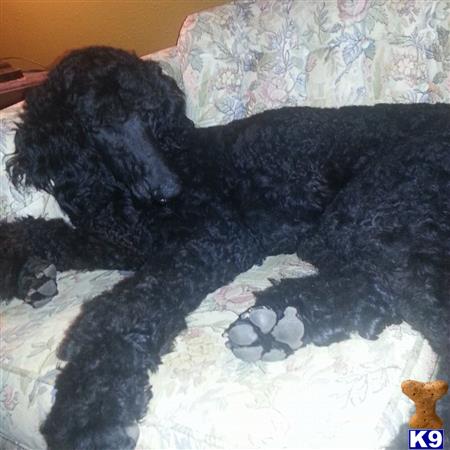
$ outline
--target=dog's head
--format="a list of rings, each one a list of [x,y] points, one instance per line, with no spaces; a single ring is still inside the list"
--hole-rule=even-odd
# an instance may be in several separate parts
[[[143,60],[128,52],[108,47],[89,47],[68,53],[49,74],[47,81],[41,86],[33,90],[27,98],[22,123],[18,124],[15,142],[15,152],[7,163],[8,172],[15,185],[30,185],[59,196],[60,203],[71,201],[60,194],[64,191],[77,194],[82,190],[97,191],[99,196],[108,195],[119,190],[144,201],[164,201],[177,195],[181,188],[179,179],[165,161],[167,154],[180,148],[193,125],[185,115],[185,104],[183,95],[173,79],[163,74],[157,62]]]

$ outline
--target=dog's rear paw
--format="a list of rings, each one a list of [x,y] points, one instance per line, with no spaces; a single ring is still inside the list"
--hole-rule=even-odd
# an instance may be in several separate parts
[[[21,271],[18,282],[19,284],[19,292],[22,299],[34,307],[37,308],[42,306],[49,302],[58,292],[56,280],[57,271],[55,265],[47,262],[38,258],[30,258],[24,266]]]
[[[274,310],[266,307],[259,307],[253,308],[243,313],[228,329],[225,334],[228,338],[227,347],[229,347],[236,357],[248,362],[254,362],[259,360],[268,361],[275,361],[282,360],[286,358],[303,345],[302,339],[304,334],[304,325],[295,307],[290,306],[285,309],[283,313],[278,315]]]

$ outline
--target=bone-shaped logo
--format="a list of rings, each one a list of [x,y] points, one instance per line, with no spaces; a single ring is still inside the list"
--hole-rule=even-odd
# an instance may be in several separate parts
[[[439,429],[443,428],[443,420],[437,415],[435,410],[436,406],[436,402],[446,394],[448,390],[448,383],[442,380],[438,380],[431,382],[422,382],[411,380],[407,380],[402,383],[401,387],[404,394],[408,396],[415,404],[416,410],[409,422],[409,427],[416,429]]]

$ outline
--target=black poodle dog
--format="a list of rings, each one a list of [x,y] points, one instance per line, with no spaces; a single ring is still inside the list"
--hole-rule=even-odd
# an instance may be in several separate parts
[[[49,75],[47,82],[30,93],[16,136],[16,150],[6,163],[15,186],[33,186],[53,194],[71,221],[29,219],[0,224],[1,297],[21,297],[36,307],[56,294],[55,270],[107,268],[133,269],[135,274],[85,304],[60,347],[59,357],[67,361],[56,382],[57,393],[54,405],[41,429],[51,450],[133,449],[137,423],[143,416],[152,395],[148,372],[157,370],[162,355],[170,350],[175,336],[186,328],[186,317],[205,296],[270,255],[295,252],[318,268],[317,276],[284,280],[257,294],[255,307],[243,314],[228,330],[229,347],[241,360],[281,360],[309,342],[322,346],[348,338],[353,331],[373,340],[390,324],[406,321],[426,337],[442,359],[441,370],[448,370],[450,307],[450,105],[436,104],[358,106],[329,109],[302,107],[272,110],[222,126],[197,129],[186,116],[183,94],[172,79],[163,74],[158,64],[115,48],[93,47],[70,52]]]

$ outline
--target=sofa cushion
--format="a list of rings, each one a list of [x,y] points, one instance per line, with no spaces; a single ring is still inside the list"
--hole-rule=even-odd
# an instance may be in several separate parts
[[[150,376],[154,395],[147,415],[140,425],[139,450],[159,449],[218,448],[323,448],[325,444],[335,447],[351,448],[350,442],[357,448],[383,448],[396,434],[401,424],[406,422],[413,409],[413,404],[401,392],[400,383],[409,378],[429,380],[436,365],[436,358],[427,342],[406,324],[388,327],[377,341],[368,341],[356,336],[349,340],[326,347],[307,346],[282,362],[249,364],[236,359],[226,347],[223,332],[238,315],[252,305],[254,299],[252,293],[270,286],[268,279],[313,275],[312,267],[293,256],[269,257],[263,265],[241,275],[232,283],[209,295],[197,310],[188,317],[188,329],[177,338],[174,351],[165,356],[157,374]],[[38,429],[50,408],[54,393],[53,385],[61,363],[54,355],[65,331],[80,310],[81,304],[114,284],[128,274],[115,271],[96,271],[88,273],[67,272],[59,275],[60,294],[41,309],[34,309],[17,300],[1,307],[1,332],[0,340],[2,373],[0,384],[1,435],[5,442],[9,441],[31,450],[45,449],[45,445]]]

